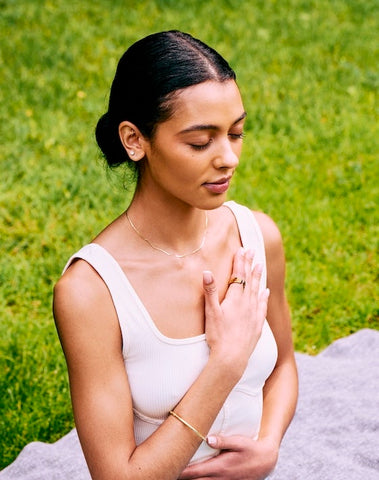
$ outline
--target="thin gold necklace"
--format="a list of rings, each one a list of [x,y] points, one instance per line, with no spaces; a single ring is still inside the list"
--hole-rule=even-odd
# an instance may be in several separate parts
[[[181,258],[192,255],[196,253],[201,250],[204,245],[206,237],[207,230],[208,224],[208,219],[207,212],[205,212],[205,227],[204,232],[201,243],[197,248],[190,252],[183,254],[179,254],[167,251],[155,245],[142,235],[130,218],[127,211],[125,211],[126,217],[129,223],[132,228],[141,239],[148,243],[150,247],[167,255],[168,256],[174,256],[177,258]]]

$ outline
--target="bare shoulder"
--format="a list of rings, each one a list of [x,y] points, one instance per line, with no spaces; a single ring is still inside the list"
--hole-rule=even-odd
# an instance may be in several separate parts
[[[54,288],[54,312],[57,308],[64,310],[73,308],[77,311],[97,303],[100,298],[104,299],[107,294],[107,289],[103,281],[91,266],[85,260],[76,260],[69,268],[59,280]]]
[[[265,248],[267,272],[267,284],[271,291],[283,291],[284,287],[285,269],[286,269],[285,262],[285,257],[281,233],[275,222],[267,215],[261,212],[253,211],[255,217],[261,229]]]
[[[262,212],[257,211],[253,211],[256,220],[261,230],[265,246],[266,254],[273,254],[277,253],[281,254],[283,249],[282,237],[279,229],[275,222],[266,214]]]
[[[121,341],[118,320],[108,288],[94,269],[84,260],[77,260],[65,273],[57,283],[54,289],[53,309],[55,322],[65,353],[72,350],[83,351],[84,345],[89,346],[91,342],[96,349],[108,342],[118,349]]]

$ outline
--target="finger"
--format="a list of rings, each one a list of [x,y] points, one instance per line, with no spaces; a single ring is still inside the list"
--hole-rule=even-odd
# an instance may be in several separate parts
[[[232,272],[228,287],[228,292],[243,292],[243,283],[232,282],[233,278],[234,279],[246,281],[246,276],[245,261],[246,263],[245,254],[245,249],[241,247],[237,251],[234,257],[233,262]]]
[[[267,315],[268,301],[270,293],[270,289],[266,288],[259,294],[259,300],[257,313],[259,318],[263,320],[265,319]]]
[[[245,276],[244,276],[246,283],[247,291],[250,292],[251,290],[252,268],[254,256],[254,251],[251,249],[247,249],[245,252],[245,260],[244,264],[245,270]]]
[[[180,476],[179,475],[178,480],[214,480],[214,477],[204,476],[200,476],[193,473],[192,472],[188,473],[187,474],[187,470],[184,470]]]
[[[246,442],[246,437],[235,435],[224,436],[218,435],[211,435],[207,437],[207,441],[208,445],[215,449],[223,450],[236,451],[240,451],[244,449]]]
[[[178,480],[214,480],[215,477],[213,475],[212,477],[208,476],[204,476],[196,474],[196,472],[192,472],[192,471],[186,468],[181,474],[178,478]]]
[[[184,469],[179,477],[179,480],[202,479],[204,480],[216,477],[219,478],[221,477],[216,473],[224,470],[220,464],[220,456],[217,456],[210,459],[202,461],[189,466]]]
[[[212,272],[208,271],[203,271],[203,284],[205,303],[205,312],[207,318],[213,314],[219,312],[220,307],[217,288]]]
[[[212,462],[213,458],[209,460],[202,461],[189,466],[184,469],[180,475],[178,480],[202,479],[210,478],[212,471],[213,473],[212,466]]]
[[[257,299],[260,291],[260,283],[263,271],[263,265],[261,264],[256,264],[253,269],[252,271],[251,278],[251,292],[253,296],[253,298]]]

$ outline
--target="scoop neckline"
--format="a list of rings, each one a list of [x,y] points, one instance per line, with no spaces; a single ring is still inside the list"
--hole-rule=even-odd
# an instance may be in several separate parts
[[[126,273],[122,268],[118,261],[115,258],[105,247],[95,242],[91,242],[88,246],[100,249],[112,262],[117,269],[129,292],[132,296],[147,323],[157,337],[166,343],[175,344],[190,344],[205,341],[206,335],[205,333],[189,337],[174,338],[164,335],[159,329],[133,286]],[[235,218],[239,230],[240,232],[238,219],[230,205],[236,203],[232,201],[228,201],[222,205],[225,206],[231,211]]]

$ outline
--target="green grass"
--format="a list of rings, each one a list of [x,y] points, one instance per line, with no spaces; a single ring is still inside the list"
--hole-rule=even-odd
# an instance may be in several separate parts
[[[10,463],[25,444],[35,440],[53,442],[73,427],[65,366],[51,315],[52,288],[69,256],[126,207],[129,195],[122,187],[122,176],[107,175],[96,148],[93,131],[97,120],[106,108],[107,94],[118,58],[129,44],[147,33],[175,27],[190,32],[220,50],[236,70],[248,114],[244,151],[230,197],[272,215],[283,233],[288,263],[287,289],[292,311],[295,349],[315,354],[337,338],[367,327],[378,329],[378,107],[378,4],[377,0],[261,1],[215,0],[206,2],[186,0],[126,1],[1,0],[0,4],[1,66],[0,114],[1,120],[0,255],[0,469]]]

